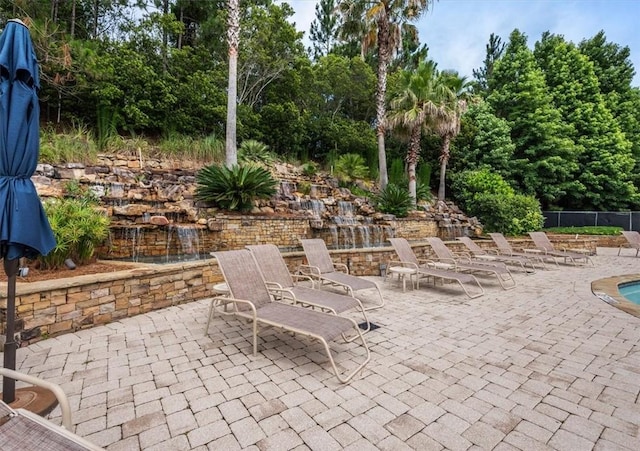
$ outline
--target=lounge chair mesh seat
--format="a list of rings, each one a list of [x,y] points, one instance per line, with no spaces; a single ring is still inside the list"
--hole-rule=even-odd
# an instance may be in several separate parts
[[[626,240],[626,243],[619,246],[618,252],[618,256],[620,256],[621,250],[624,248],[628,248],[635,249],[636,251],[635,257],[638,257],[640,250],[640,233],[637,231],[622,231],[622,234]]]
[[[39,385],[52,391],[57,398],[62,411],[63,428],[48,420],[24,409],[14,409],[0,400],[0,450],[7,451],[104,451],[102,448],[89,442],[81,437],[71,432],[72,425],[70,407],[66,396],[59,386],[35,377],[4,368],[0,368],[0,375],[27,382],[33,385]]]
[[[536,269],[535,266],[530,258],[523,256],[515,256],[501,255],[496,253],[492,254],[482,248],[474,241],[468,237],[457,237],[456,239],[464,244],[471,253],[474,258],[489,261],[497,261],[513,265],[520,268],[524,273],[529,274],[534,273]]]
[[[383,307],[385,302],[381,290],[377,283],[360,277],[349,274],[346,265],[334,263],[323,239],[302,239],[301,241],[308,265],[301,265],[300,272],[311,276],[319,280],[324,283],[341,286],[347,290],[352,297],[355,291],[370,289],[376,289],[381,303],[366,308],[366,310],[371,310]]]
[[[497,248],[499,253],[509,256],[520,256],[538,261],[545,268],[545,260],[551,260],[554,264],[558,265],[556,259],[551,256],[547,257],[543,254],[538,254],[523,252],[519,252],[514,250],[506,238],[502,233],[489,233],[489,235],[494,242]]]
[[[254,259],[249,250],[234,250],[236,251],[213,252],[229,289],[229,297],[216,297],[212,299],[207,330],[214,311],[224,314],[231,314],[251,321],[253,328],[253,354],[257,355],[258,335],[258,326],[271,326],[319,340],[323,345],[336,376],[343,383],[347,382],[363,368],[370,359],[370,352],[357,324],[351,319],[273,300],[272,296]],[[366,359],[347,375],[340,374],[328,343],[340,336],[345,337],[350,333],[357,335],[366,351]],[[227,312],[218,306],[232,304],[232,312]]]
[[[574,265],[581,260],[594,266],[594,264],[590,257],[585,253],[575,252],[568,250],[556,250],[553,244],[549,239],[545,232],[528,232],[533,242],[537,249],[546,255],[555,256],[553,257],[563,258],[565,263],[569,262]]]
[[[359,310],[363,316],[367,332],[369,328],[369,323],[362,305],[358,299],[353,297],[305,286],[297,285],[277,247],[271,244],[245,246],[250,250],[264,277],[271,290],[293,302],[318,308],[328,310],[335,314],[341,314],[353,309]]]
[[[390,238],[389,240],[400,260],[399,262],[389,261],[389,266],[398,264],[404,267],[413,268],[416,273],[416,280],[417,288],[419,288],[419,282],[421,277],[430,278],[434,280],[439,279],[443,281],[453,281],[458,283],[470,298],[475,298],[484,294],[484,289],[478,281],[473,275],[445,269],[441,269],[429,266],[430,261],[420,261],[416,256],[407,240],[403,238]],[[477,286],[479,291],[471,294],[466,285]]]
[[[501,287],[506,290],[515,288],[517,284],[512,275],[504,263],[496,262],[492,263],[475,261],[467,257],[460,257],[455,255],[440,238],[434,237],[428,237],[428,241],[432,249],[440,262],[451,264],[454,269],[458,271],[479,273],[493,275],[496,277]],[[509,282],[508,286],[504,282]]]

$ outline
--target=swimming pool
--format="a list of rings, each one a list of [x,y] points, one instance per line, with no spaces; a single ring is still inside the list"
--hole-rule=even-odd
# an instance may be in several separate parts
[[[629,282],[618,285],[618,290],[622,296],[623,296],[632,303],[640,305],[640,281]]]

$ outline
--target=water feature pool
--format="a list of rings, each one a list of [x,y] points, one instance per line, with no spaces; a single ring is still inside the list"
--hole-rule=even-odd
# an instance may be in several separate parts
[[[629,282],[618,285],[618,290],[622,296],[623,296],[632,303],[640,305],[640,281]]]

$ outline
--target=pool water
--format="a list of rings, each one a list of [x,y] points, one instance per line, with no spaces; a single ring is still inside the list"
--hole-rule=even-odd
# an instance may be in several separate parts
[[[631,302],[640,305],[640,281],[634,281],[636,282],[631,282],[618,285],[618,289],[621,295]]]

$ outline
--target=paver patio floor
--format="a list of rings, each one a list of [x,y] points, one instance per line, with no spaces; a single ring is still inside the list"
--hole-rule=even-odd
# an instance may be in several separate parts
[[[264,335],[257,357],[251,356],[250,327],[238,321],[216,318],[205,336],[209,302],[204,300],[161,310],[98,327],[49,339],[18,350],[18,369],[60,384],[70,398],[76,433],[109,450],[215,450],[252,449],[268,450],[467,449],[523,450],[542,449],[575,450],[640,449],[640,320],[603,302],[591,293],[591,281],[619,274],[640,273],[640,258],[615,256],[617,249],[599,249],[594,268],[562,266],[527,276],[515,272],[519,287],[507,292],[487,278],[480,278],[488,293],[471,301],[455,287],[434,289],[426,286],[403,293],[400,283],[381,283],[388,304],[370,313],[370,320],[381,327],[366,335],[372,354],[371,362],[351,384],[340,385],[334,377],[320,346],[276,331]],[[362,355],[355,344],[339,345],[338,361],[347,368]]]

